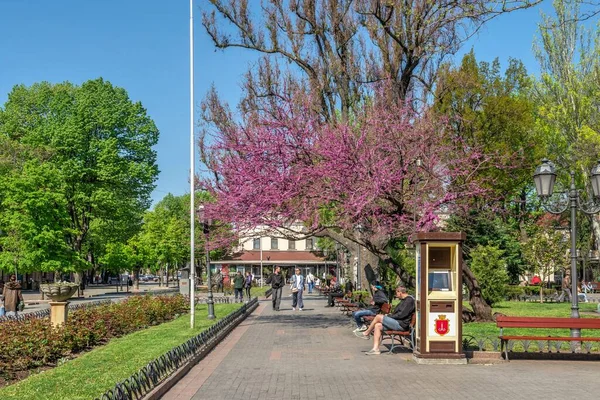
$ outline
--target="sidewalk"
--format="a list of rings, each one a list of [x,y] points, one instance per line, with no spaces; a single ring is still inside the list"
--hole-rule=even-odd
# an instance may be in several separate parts
[[[319,399],[338,400],[383,398],[394,399],[481,399],[492,400],[577,398],[578,399],[598,399],[597,388],[600,373],[600,362],[521,360],[492,365],[416,365],[407,350],[391,355],[365,356],[363,352],[371,348],[371,342],[357,338],[351,332],[350,319],[340,313],[337,308],[324,308],[325,300],[317,295],[305,295],[305,311],[291,311],[291,299],[285,291],[280,312],[272,312],[270,299],[262,301],[258,309],[229,335],[219,346],[197,365],[162,398],[166,400],[233,399],[247,400],[260,399]]]

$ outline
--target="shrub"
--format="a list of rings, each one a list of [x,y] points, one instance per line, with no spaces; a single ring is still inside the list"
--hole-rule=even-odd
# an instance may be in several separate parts
[[[494,246],[487,246],[477,245],[471,252],[471,261],[470,266],[472,271],[480,285],[482,297],[486,302],[490,306],[503,300],[505,295],[505,286],[508,281],[508,277],[506,267],[506,263],[503,259],[504,251]]]
[[[104,305],[88,309],[80,309],[70,313],[66,326],[53,330],[49,318],[20,321],[6,321],[0,324],[0,370],[9,376],[18,371],[54,364],[63,358],[106,342],[111,338],[120,336],[173,319],[178,315],[188,312],[188,304],[182,295],[175,296],[133,296],[122,302]]]
[[[525,291],[526,287],[511,285],[506,285],[505,289],[506,297],[507,300],[517,300],[526,293]]]

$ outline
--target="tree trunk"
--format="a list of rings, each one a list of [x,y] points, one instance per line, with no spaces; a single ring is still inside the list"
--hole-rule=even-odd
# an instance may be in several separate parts
[[[134,272],[134,286],[135,290],[139,290],[139,279],[141,267],[135,267]]]
[[[541,303],[545,302],[543,300],[543,282],[540,282],[540,289],[539,293],[540,299],[540,303]]]

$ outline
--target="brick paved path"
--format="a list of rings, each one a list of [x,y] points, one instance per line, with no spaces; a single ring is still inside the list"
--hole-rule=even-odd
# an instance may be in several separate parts
[[[366,356],[362,353],[370,348],[371,342],[357,338],[351,332],[350,319],[342,315],[337,308],[324,308],[325,301],[319,296],[306,296],[304,312],[291,311],[291,299],[284,293],[280,312],[272,312],[270,300],[262,301],[258,309],[226,338],[208,357],[193,368],[163,399],[173,400],[194,399],[238,399],[242,400],[265,399],[390,399],[500,399],[504,400],[525,399],[598,399],[600,388],[600,362],[521,360],[492,365],[440,366],[416,365],[407,351],[391,355]]]

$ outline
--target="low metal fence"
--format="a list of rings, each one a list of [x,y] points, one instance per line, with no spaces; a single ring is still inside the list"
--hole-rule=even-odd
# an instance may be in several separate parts
[[[4,316],[0,317],[0,322],[9,321],[23,321],[31,319],[38,319],[45,318],[49,317],[50,313],[50,309],[44,309],[33,312],[25,313],[20,313],[16,316]],[[98,300],[100,301],[86,302],[87,303],[69,304],[68,307],[69,311],[75,311],[81,309],[93,308],[99,306],[112,303],[112,300]]]
[[[114,388],[107,391],[95,400],[136,400],[141,399],[161,384],[176,371],[214,343],[219,340],[221,334],[244,317],[258,306],[258,299],[254,298],[249,302],[244,304],[237,310],[228,315],[203,332],[152,361],[140,370],[123,381],[116,384]]]

